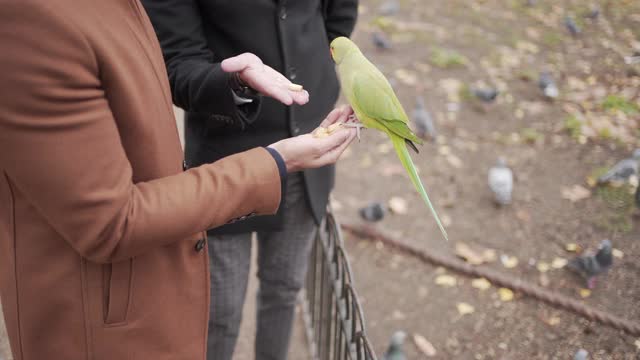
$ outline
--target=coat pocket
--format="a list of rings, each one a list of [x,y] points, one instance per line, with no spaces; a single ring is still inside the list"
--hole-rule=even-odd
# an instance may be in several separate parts
[[[103,265],[103,312],[105,325],[114,326],[122,325],[126,324],[129,309],[133,283],[133,259],[116,263]]]

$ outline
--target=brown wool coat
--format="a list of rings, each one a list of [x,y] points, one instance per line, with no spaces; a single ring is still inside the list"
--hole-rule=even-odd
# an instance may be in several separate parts
[[[170,360],[204,359],[208,313],[208,260],[202,231],[250,213],[274,214],[279,205],[281,184],[275,161],[265,149],[253,149],[183,173],[183,157],[172,112],[170,93],[162,56],[152,27],[137,0],[0,0],[0,159],[0,294],[15,360]]]

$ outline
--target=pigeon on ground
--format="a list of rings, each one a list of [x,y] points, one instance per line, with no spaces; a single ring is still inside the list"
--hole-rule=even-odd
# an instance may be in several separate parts
[[[573,360],[587,360],[589,355],[588,351],[584,349],[579,349],[575,354]]]
[[[392,335],[389,347],[388,348],[383,357],[383,360],[408,360],[402,348],[404,341],[406,337],[406,333],[402,331],[397,331]]]
[[[596,5],[593,5],[590,10],[585,16],[587,18],[594,21],[598,19],[600,15],[601,11],[600,12],[600,7]]]
[[[431,139],[435,139],[437,135],[437,132],[434,125],[432,117],[426,109],[423,98],[419,96],[416,100],[416,105],[413,114],[413,118],[412,118],[415,129],[414,129],[416,134],[419,137],[426,140]]]
[[[383,34],[380,32],[374,32],[372,35],[372,42],[373,42],[377,49],[384,50],[388,50],[392,49],[392,44],[390,40]]]
[[[385,209],[382,204],[378,202],[374,202],[360,209],[359,212],[360,216],[365,220],[369,222],[375,222],[379,221],[383,219],[385,215]]]
[[[490,103],[494,101],[497,97],[499,93],[499,91],[495,89],[485,88],[474,88],[472,91],[474,95],[475,96],[482,101],[486,103]]]
[[[550,72],[541,72],[538,83],[539,88],[543,91],[544,96],[550,99],[556,99],[559,95],[559,90]]]
[[[503,157],[499,157],[496,165],[489,170],[488,179],[489,186],[494,194],[494,199],[498,205],[502,205],[502,206],[510,204],[512,200],[513,182],[513,171],[506,165],[506,161]]]
[[[581,32],[581,30],[578,26],[572,16],[567,15],[564,20],[565,25],[569,32],[573,37],[577,37]]]
[[[391,16],[395,15],[399,12],[400,8],[400,4],[398,0],[387,0],[379,6],[378,11],[380,15],[387,16]]]
[[[589,289],[593,289],[595,286],[596,277],[605,272],[611,267],[613,262],[612,247],[610,240],[606,239],[601,242],[601,243],[597,252],[595,255],[585,255],[574,258],[568,263],[567,267],[581,276],[586,280],[586,284]]]
[[[598,184],[602,185],[608,183],[621,184],[625,183],[633,176],[638,176],[638,173],[640,161],[640,149],[636,149],[633,153],[631,158],[627,158],[622,160],[616,164],[606,173],[598,178]]]
[[[624,60],[627,65],[633,65],[640,64],[640,50],[636,51],[632,54],[632,55],[624,57]]]
[[[536,5],[537,3],[537,1],[535,0],[527,0],[527,6],[532,7]]]

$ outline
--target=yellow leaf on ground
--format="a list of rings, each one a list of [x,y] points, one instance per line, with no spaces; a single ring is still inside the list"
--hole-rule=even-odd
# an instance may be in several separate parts
[[[547,323],[552,326],[555,326],[560,324],[561,320],[559,317],[555,316],[553,316],[547,320]]]
[[[590,296],[591,294],[591,290],[582,288],[582,289],[579,290],[579,294],[582,298],[586,298]]]
[[[491,287],[491,283],[485,278],[477,278],[473,280],[472,279],[471,286],[482,291],[489,289]]]
[[[514,294],[512,290],[507,288],[499,288],[498,290],[498,294],[501,301],[505,302],[512,301],[514,297]]]
[[[550,270],[550,266],[548,263],[544,262],[538,262],[536,265],[537,270],[543,273],[546,272]]]
[[[577,202],[584,199],[591,197],[591,191],[587,189],[580,185],[575,185],[571,187],[563,187],[562,192],[562,197],[573,202]]]
[[[408,211],[408,206],[407,201],[403,198],[395,196],[390,199],[388,203],[390,210],[394,213],[399,215],[403,215],[407,213]]]
[[[475,308],[471,305],[467,303],[461,302],[462,303],[457,303],[457,309],[460,315],[462,316],[474,313],[475,312]]]
[[[612,250],[612,255],[617,258],[622,258],[624,257],[624,253],[621,250],[614,248]]]
[[[436,351],[435,347],[425,338],[422,335],[418,334],[414,334],[413,337],[414,342],[417,348],[427,357],[431,357],[435,356],[437,352]]]
[[[563,267],[567,265],[568,261],[566,259],[558,257],[557,257],[552,261],[551,266],[552,268],[557,269],[563,268]]]
[[[475,251],[468,245],[459,241],[455,246],[455,254],[459,257],[463,259],[467,262],[472,265],[479,265],[485,262],[483,255]]]
[[[565,245],[565,250],[571,252],[578,252],[580,248],[576,243],[569,243]]]
[[[452,287],[457,285],[457,281],[456,278],[450,275],[444,274],[445,275],[440,275],[436,277],[435,282],[438,285],[446,287]]]
[[[501,263],[502,263],[504,267],[509,269],[514,268],[518,265],[518,258],[514,256],[511,256],[504,254],[500,256]]]

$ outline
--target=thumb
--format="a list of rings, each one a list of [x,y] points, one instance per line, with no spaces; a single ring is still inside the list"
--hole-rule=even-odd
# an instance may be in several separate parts
[[[222,61],[221,66],[222,70],[226,72],[240,72],[244,70],[251,65],[261,61],[256,55],[249,53],[244,53],[234,57],[228,58]]]

